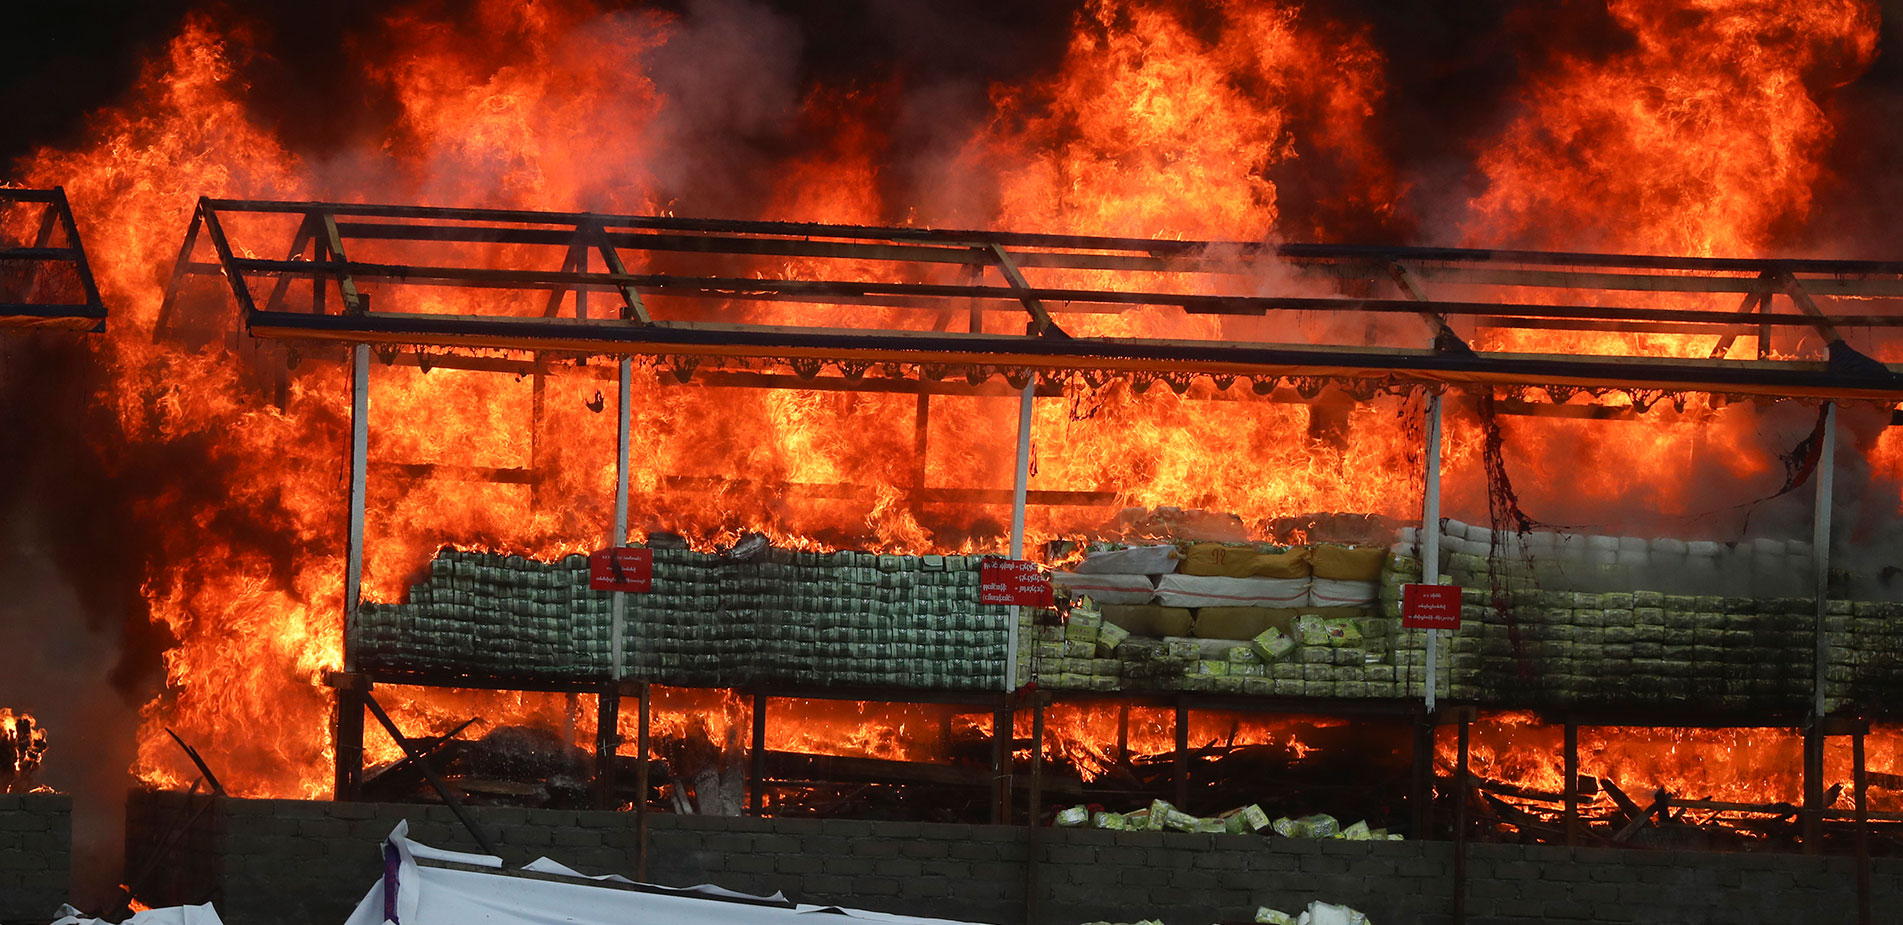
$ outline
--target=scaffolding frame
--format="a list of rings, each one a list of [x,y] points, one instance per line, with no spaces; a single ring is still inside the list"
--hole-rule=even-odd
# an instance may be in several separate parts
[[[1332,378],[1404,384],[1692,391],[1785,398],[1903,400],[1903,374],[1851,348],[1843,330],[1903,328],[1903,312],[1832,314],[1818,298],[1903,299],[1903,262],[1675,257],[1442,248],[1216,242],[404,206],[205,199],[199,203],[162,309],[163,327],[183,278],[222,273],[252,336],[356,344],[668,358],[686,370],[718,367],[722,358],[783,361],[813,379],[829,365],[850,380],[876,365],[916,366],[927,379],[963,373],[976,384],[1000,372],[1018,389],[1041,373],[1080,372],[1169,379],[1207,375],[1223,387],[1241,377],[1272,388],[1278,379]],[[1072,317],[1155,307],[1214,317],[1306,312],[1419,318],[1424,348],[1083,336],[1064,331]],[[1475,351],[1456,333],[1455,322],[1476,328],[1711,335],[1715,340],[1706,358]],[[931,327],[814,327],[732,321],[738,306],[774,302],[918,309]],[[540,314],[433,314],[369,293],[427,287],[547,294]],[[227,232],[232,224],[260,217],[295,229],[281,259],[247,256]],[[466,245],[542,249],[559,267],[466,265],[444,259]],[[1741,295],[1736,311],[1597,303],[1631,293]],[[1828,349],[1821,361],[1777,358],[1772,338],[1795,331],[1815,335]],[[1032,284],[1025,271],[1116,274],[1116,287]],[[421,262],[366,260],[348,256],[393,245],[424,251]],[[827,266],[824,279],[786,273],[788,260]],[[294,282],[312,287],[307,311],[292,306],[286,296]],[[1758,357],[1732,359],[1731,349],[1744,336],[1758,340]],[[1469,300],[1435,299],[1427,284],[1475,293]],[[587,311],[591,291],[618,302],[606,315]],[[1575,301],[1523,302],[1528,290],[1564,294]],[[212,263],[193,259],[202,233],[215,253]],[[1012,331],[986,321],[1003,312]],[[1237,287],[1296,291],[1244,294]],[[1780,296],[1796,310],[1772,310]]]
[[[42,206],[30,244],[13,245],[0,240],[0,267],[20,266],[26,282],[19,294],[0,293],[0,328],[11,328],[98,333],[105,331],[107,311],[96,285],[64,188],[28,189],[0,186],[0,205],[37,203]],[[49,272],[63,268],[74,275],[85,301],[81,302],[46,301],[40,297]],[[64,239],[64,245],[55,245],[56,236]]]
[[[347,796],[361,780],[363,701],[376,683],[595,692],[601,699],[598,755],[614,756],[621,696],[638,696],[645,759],[649,682],[612,679],[570,682],[356,672],[349,643],[361,571],[369,349],[414,347],[420,364],[545,375],[545,355],[614,356],[621,385],[616,513],[609,545],[625,541],[628,358],[649,356],[683,383],[697,375],[709,386],[917,392],[922,418],[930,394],[1017,396],[1021,402],[1013,541],[1021,549],[1029,407],[1034,398],[1062,394],[1058,376],[1129,376],[1142,387],[1161,380],[1183,394],[1191,377],[1209,376],[1216,397],[1244,378],[1258,398],[1304,401],[1328,381],[1362,399],[1384,390],[1425,388],[1431,394],[1429,439],[1437,450],[1442,388],[1547,389],[1554,404],[1519,403],[1518,412],[1596,419],[1633,417],[1664,391],[1824,401],[1903,401],[1903,374],[1851,347],[1843,331],[1903,329],[1903,262],[1702,258],[1439,248],[1237,243],[399,206],[218,200],[200,199],[160,312],[160,331],[172,318],[185,279],[222,275],[252,337],[349,345],[353,362],[351,524],[345,671],[330,679],[338,694],[338,795]],[[1287,344],[1081,336],[1064,330],[1071,317],[1159,307],[1200,315],[1260,316],[1284,311],[1414,317],[1424,348],[1385,347],[1367,343]],[[1473,706],[1436,707],[1431,675],[1424,702],[1398,699],[1337,702],[1180,694],[1155,701],[1175,707],[1180,741],[1190,708],[1378,716],[1415,722],[1415,825],[1428,828],[1433,728],[1459,725],[1462,776]],[[1458,328],[1711,335],[1709,355],[1694,358],[1473,351]],[[795,303],[921,310],[931,326],[822,328],[712,320],[681,305],[727,310],[755,303]],[[999,732],[1019,709],[1031,709],[1038,729],[1050,694],[870,690],[796,690],[754,689],[756,743],[762,739],[766,700],[777,697],[947,703],[994,708]],[[1024,271],[1122,273],[1131,278],[1212,280],[1245,276],[1270,264],[1291,270],[1304,294],[1210,294],[1193,286],[1112,289],[1033,284]],[[1821,703],[1807,714],[1681,715],[1684,725],[1793,726],[1806,731],[1806,821],[1821,821],[1822,739],[1865,729],[1864,719],[1823,715]],[[385,245],[489,245],[558,249],[559,269],[359,260],[345,255]],[[429,314],[369,297],[383,288],[476,288],[547,297],[540,314]],[[743,265],[751,259],[829,261],[850,271],[834,279],[658,272],[668,258]],[[225,228],[234,216],[273,216],[296,228],[281,260],[242,255]],[[1736,311],[1601,303],[1626,293],[1741,295]],[[1576,725],[1673,725],[1670,717],[1562,710],[1572,767]],[[1817,337],[1823,359],[1783,359],[1772,346],[1778,332]],[[1573,390],[1629,392],[1634,405],[1563,406]],[[1820,296],[1870,300],[1892,311],[1858,314],[1825,312]],[[1829,464],[1818,484],[1819,558],[1828,555]],[[1098,492],[1028,492],[1030,503],[1099,503]],[[1010,764],[1000,755],[997,816],[1011,819]],[[1060,701],[1152,702],[1142,694],[1066,694]],[[1002,493],[925,489],[955,501],[1003,501]],[[1490,298],[1432,299],[1426,284],[1489,294]],[[1524,290],[1561,292],[1575,301],[1520,302]],[[308,311],[291,307],[295,283],[310,285]],[[1737,340],[1756,339],[1756,356],[1732,359]],[[1436,520],[1437,484],[1424,497],[1424,521]],[[607,294],[611,310],[590,315],[589,294]],[[534,480],[500,469],[483,476],[504,482]],[[194,259],[202,235],[216,259]],[[1040,790],[1034,748],[1030,806]],[[527,352],[530,360],[467,351]],[[1465,848],[1465,821],[1455,819],[1455,838]],[[1577,807],[1568,799],[1569,838]],[[424,350],[466,351],[426,358]]]

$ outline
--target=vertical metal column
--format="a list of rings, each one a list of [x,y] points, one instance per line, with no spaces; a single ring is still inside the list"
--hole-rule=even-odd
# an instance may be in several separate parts
[[[1578,726],[1569,716],[1564,725],[1564,795],[1565,799],[1564,818],[1565,843],[1569,846],[1575,845],[1578,822]]]
[[[353,347],[352,362],[351,434],[346,551],[347,558],[342,648],[345,673],[354,673],[357,668],[357,640],[364,551],[369,395],[368,385],[369,345],[360,343]],[[356,800],[362,777],[364,714],[365,707],[360,678],[353,677],[337,686],[333,749],[334,757],[333,798],[341,800]]]
[[[1834,402],[1825,404],[1822,443],[1816,474],[1816,497],[1814,511],[1813,534],[1814,587],[1817,621],[1816,626],[1814,680],[1814,715],[1820,719],[1827,710],[1825,669],[1828,645],[1827,620],[1828,579],[1836,440],[1836,407]]]
[[[609,538],[608,547],[618,547],[627,542],[629,494],[628,464],[630,447],[631,415],[631,358],[623,356],[619,363],[616,476],[613,535]],[[618,682],[624,677],[625,661],[624,633],[626,600],[624,591],[613,591],[611,597],[611,678]]]
[[[597,732],[595,750],[594,806],[598,809],[614,809],[614,787],[616,755],[620,740],[618,732],[619,706],[619,691],[617,682],[610,681],[603,684],[597,694]]]
[[[1025,924],[1036,925],[1039,900],[1039,877],[1042,818],[1042,756],[1045,729],[1044,710],[1049,695],[1039,690],[1033,697],[1033,726],[1026,841]]]
[[[1454,843],[1453,925],[1464,925],[1466,912],[1465,893],[1467,882],[1467,862],[1466,853],[1468,836],[1466,814],[1470,744],[1470,714],[1468,710],[1461,709],[1457,737],[1457,762],[1454,792]]]
[[[1173,761],[1174,800],[1179,809],[1186,809],[1190,791],[1189,742],[1189,724],[1188,708],[1179,696],[1175,710],[1174,725],[1175,751]]]
[[[752,696],[751,723],[751,747],[749,777],[749,814],[757,816],[762,815],[764,808],[763,783],[765,776],[767,708],[767,697],[757,692]]]
[[[1836,406],[1826,402],[1820,455],[1816,470],[1816,490],[1813,524],[1814,591],[1815,599],[1813,709],[1805,736],[1803,836],[1805,853],[1821,853],[1823,832],[1824,754],[1827,739],[1824,726],[1827,709],[1826,670],[1828,651],[1828,584],[1836,438]]]
[[[1441,467],[1442,395],[1430,394],[1428,400],[1425,441],[1426,463],[1423,498],[1423,520],[1421,528],[1423,584],[1439,584],[1440,534],[1439,530]],[[1428,629],[1426,633],[1424,701],[1430,720],[1436,704],[1438,648],[1439,630]]]
[[[369,404],[368,372],[370,351],[367,343],[353,346],[351,415],[352,425],[350,456],[347,542],[347,567],[345,592],[344,671],[356,671],[356,650],[364,552],[365,506]]]
[[[1856,821],[1857,900],[1859,925],[1869,925],[1873,922],[1871,857],[1868,844],[1869,826],[1867,799],[1867,770],[1865,744],[1867,722],[1860,717],[1853,733],[1853,781]]]
[[[993,772],[994,788],[992,814],[992,824],[1010,824],[1013,814],[1011,805],[1014,791],[1014,767],[1015,711],[1010,701],[1012,694],[1006,693],[1003,704],[993,713]]]
[[[649,768],[649,752],[651,745],[651,685],[643,680],[639,683],[638,704],[636,796],[635,802],[637,838],[636,881],[646,882],[648,841],[647,836],[650,793]]]
[[[1014,481],[1013,510],[1010,543],[1010,558],[1023,559],[1030,455],[1030,440],[1034,395],[1037,380],[1033,373],[1020,395],[1019,421]],[[1019,622],[1022,612],[1021,608],[1013,607],[1011,618],[1007,625],[1007,654],[1005,676],[1005,690],[1016,690],[1020,683],[1017,673],[1017,655],[1019,648]]]

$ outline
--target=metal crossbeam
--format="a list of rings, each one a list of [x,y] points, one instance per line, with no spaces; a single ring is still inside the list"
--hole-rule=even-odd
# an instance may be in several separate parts
[[[104,332],[107,312],[99,293],[68,202],[62,188],[26,189],[0,187],[0,215],[16,220],[25,219],[35,205],[41,208],[37,218],[12,227],[0,227],[0,328],[33,328],[97,333]],[[34,229],[30,240],[10,238],[15,226],[22,230],[28,225]],[[15,216],[9,214],[16,208],[23,210]]]
[[[1032,372],[1079,370],[1141,375],[1300,376],[1484,385],[1633,388],[1830,398],[1903,399],[1903,375],[1852,350],[1840,332],[1850,329],[1903,338],[1903,262],[1729,259],[1424,248],[1230,243],[541,212],[206,200],[196,219],[210,239],[217,263],[197,263],[186,249],[174,279],[212,271],[225,275],[250,333],[257,336],[406,346],[694,357],[704,370],[732,357],[837,364],[848,378],[872,363]],[[1055,316],[1120,313],[1157,307],[1245,318],[1299,310],[1373,319],[1402,312],[1427,320],[1435,349],[1344,343],[1307,344],[1067,335]],[[1479,327],[1715,335],[1721,343],[1782,328],[1824,332],[1830,351],[1812,359],[1728,359],[1722,349],[1687,357],[1469,351],[1448,325],[1464,315]],[[353,314],[348,296],[301,311],[256,307],[250,288],[291,279],[334,280],[377,295],[376,309]],[[762,303],[879,307],[925,311],[916,324],[868,311],[830,328],[752,321],[744,306]],[[236,253],[286,253],[263,224],[284,235],[288,218],[315,218],[331,244],[317,260],[240,257]],[[956,309],[1031,315],[1030,333],[952,332],[942,321]],[[562,312],[562,293],[619,295],[626,318],[589,318],[584,309]],[[1821,298],[1859,296],[1863,314],[1831,314]],[[1402,298],[1352,297],[1385,276]],[[1712,296],[1746,294],[1745,310],[1711,305]],[[1007,285],[983,285],[976,274],[997,266]],[[1642,304],[1618,304],[1620,292],[1657,293]],[[1772,295],[1787,295],[1798,311],[1769,311]],[[605,270],[574,258],[589,249],[602,254]],[[525,314],[519,303],[526,293],[542,300]]]

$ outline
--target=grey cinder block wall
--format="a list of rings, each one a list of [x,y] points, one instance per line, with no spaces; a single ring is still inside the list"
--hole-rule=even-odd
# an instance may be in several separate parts
[[[25,794],[21,795],[0,795],[0,924],[30,923],[40,925],[51,920],[53,911],[69,897],[72,839],[71,831],[72,797],[59,794]]]
[[[1315,899],[1352,904],[1381,925],[1451,922],[1454,845],[1444,842],[1309,841],[1243,836],[1047,829],[1039,837],[1039,925],[1156,917],[1171,925],[1248,921],[1259,904],[1294,910]],[[999,923],[1024,921],[1026,830],[1020,827],[798,819],[718,818],[651,814],[648,879],[673,886],[705,882],[747,891],[783,890],[795,900]],[[1855,922],[1854,860],[1783,854],[1592,849],[1509,845],[1470,845],[1466,905],[1470,925],[1529,925],[1548,922],[1723,923]],[[335,925],[379,876],[378,844],[399,819],[409,819],[413,838],[443,848],[478,850],[442,806],[222,799],[198,818],[191,841],[207,849],[177,859],[196,868],[158,879],[205,892],[230,925]],[[633,873],[636,821],[631,813],[478,808],[476,814],[512,865],[546,855],[588,873]],[[1875,910],[1893,910],[1903,901],[1903,859],[1873,861]],[[136,795],[131,816],[177,818],[181,794]]]

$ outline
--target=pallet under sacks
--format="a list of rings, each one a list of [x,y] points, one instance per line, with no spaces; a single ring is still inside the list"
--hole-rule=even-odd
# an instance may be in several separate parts
[[[627,678],[681,686],[772,685],[994,690],[1003,688],[1008,609],[978,604],[979,557],[882,555],[855,552],[815,553],[770,548],[756,561],[741,562],[683,549],[654,549],[654,592],[626,595],[623,642]],[[402,603],[365,602],[360,606],[356,641],[361,666],[371,671],[552,680],[607,678],[611,672],[611,594],[589,589],[586,558],[576,554],[555,562],[445,548],[431,563],[427,581],[412,587]]]

